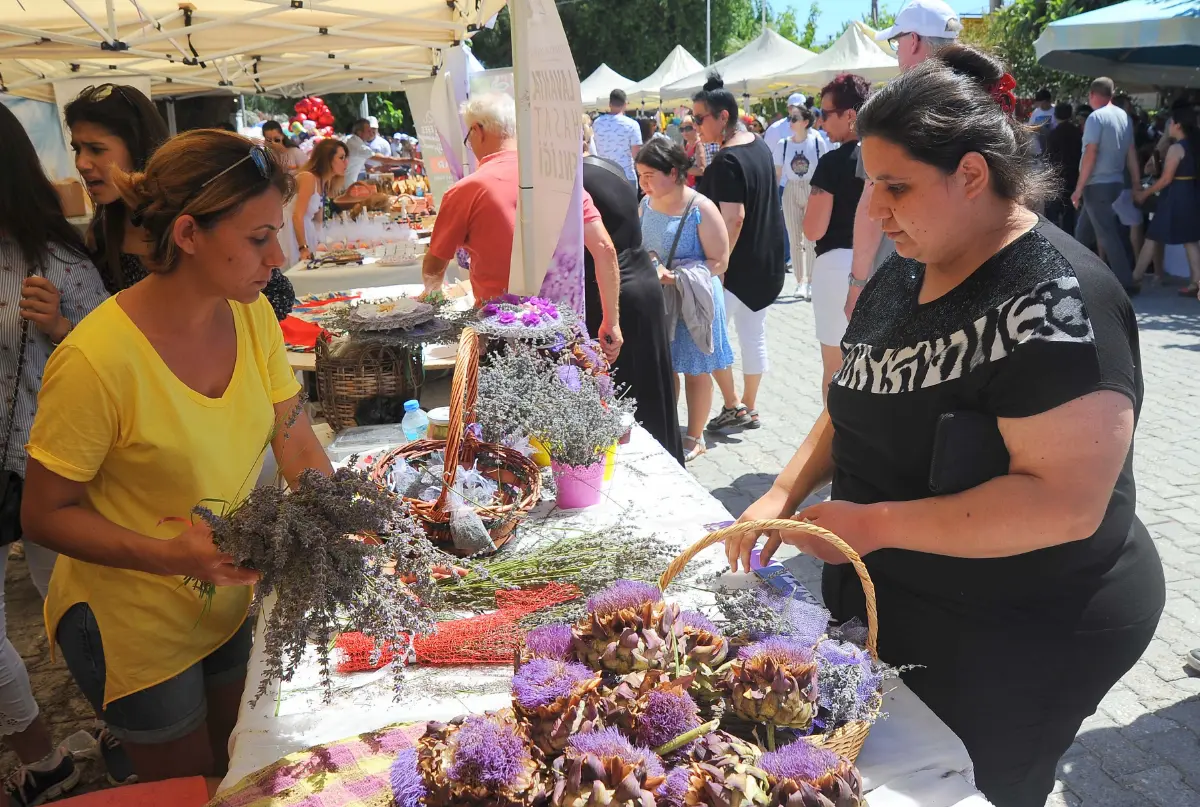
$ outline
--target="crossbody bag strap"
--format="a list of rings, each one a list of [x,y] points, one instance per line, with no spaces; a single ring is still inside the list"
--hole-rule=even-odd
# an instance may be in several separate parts
[[[6,434],[3,445],[3,452],[0,456],[0,472],[6,467],[15,425],[15,418],[28,343],[31,324],[29,320],[21,319],[22,332],[19,347],[18,358],[13,387],[8,404],[8,419],[6,427]],[[32,266],[26,274],[26,280],[36,274],[36,266]]]
[[[689,200],[681,217],[674,240],[664,265],[669,270],[681,238],[684,227],[685,228],[688,216],[695,202],[697,196],[695,192]]]

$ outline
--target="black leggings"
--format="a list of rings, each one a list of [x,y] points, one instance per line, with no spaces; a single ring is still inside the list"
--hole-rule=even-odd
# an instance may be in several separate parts
[[[1053,787],[1058,761],[1071,745],[1084,719],[1093,714],[1104,695],[1138,660],[1153,636],[1162,609],[1134,624],[1105,630],[1062,632],[1039,626],[986,625],[952,616],[917,597],[898,595],[884,586],[878,587],[881,655],[887,662],[924,665],[903,674],[904,681],[963,742],[972,760],[977,787],[997,807],[1042,807]],[[826,567],[823,589],[827,603],[838,619],[864,615],[861,589],[846,567]]]

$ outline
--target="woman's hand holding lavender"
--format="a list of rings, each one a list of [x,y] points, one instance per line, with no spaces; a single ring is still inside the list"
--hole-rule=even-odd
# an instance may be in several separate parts
[[[231,556],[220,551],[215,545],[211,528],[202,520],[198,520],[178,536],[167,543],[167,549],[171,559],[171,573],[219,586],[252,585],[259,581],[260,573],[254,570],[238,567]]]

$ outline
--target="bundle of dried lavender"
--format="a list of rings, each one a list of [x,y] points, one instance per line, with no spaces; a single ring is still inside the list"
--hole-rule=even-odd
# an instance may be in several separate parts
[[[432,577],[432,567],[450,560],[433,547],[397,499],[371,481],[365,473],[352,470],[353,461],[330,478],[310,469],[302,474],[295,490],[286,495],[276,487],[259,487],[229,513],[219,516],[202,506],[194,511],[212,527],[215,544],[240,565],[263,573],[255,594],[255,607],[274,591],[278,600],[267,616],[264,643],[267,663],[254,700],[266,692],[273,679],[290,680],[310,639],[316,646],[326,698],[332,695],[330,651],[339,631],[359,631],[380,641],[402,647],[406,638],[431,631],[433,611],[440,606],[440,592]],[[401,664],[396,664],[396,687],[401,683]],[[414,581],[406,587],[400,577]],[[367,541],[349,536],[370,536]]]

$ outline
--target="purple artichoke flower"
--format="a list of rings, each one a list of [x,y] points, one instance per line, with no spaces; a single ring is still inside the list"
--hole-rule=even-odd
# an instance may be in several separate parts
[[[644,764],[648,777],[664,776],[664,770],[661,760],[649,749],[634,746],[617,728],[611,727],[596,731],[574,735],[567,745],[579,752],[602,758],[618,758],[632,765]]]
[[[814,781],[838,766],[840,758],[836,753],[816,746],[804,740],[798,740],[773,752],[764,753],[757,765],[772,778],[801,781]]]
[[[427,791],[420,773],[417,768],[417,762],[418,756],[416,748],[406,748],[400,752],[390,768],[390,781],[396,807],[420,807]]]
[[[681,765],[672,769],[668,774],[666,779],[655,794],[658,804],[664,807],[684,807],[684,802],[690,783],[690,770],[688,766]]]
[[[738,658],[746,660],[767,657],[780,662],[797,666],[807,664],[813,661],[814,653],[812,648],[789,637],[774,637],[744,647],[739,651]]]
[[[488,716],[472,716],[464,722],[454,737],[453,761],[447,772],[448,777],[455,782],[474,784],[490,788],[513,786],[528,769],[531,759],[529,748],[514,725],[501,725]]]
[[[570,695],[578,684],[592,679],[595,675],[591,670],[582,664],[554,659],[535,658],[522,666],[514,676],[512,682],[512,689],[515,700],[523,709],[530,710],[549,705],[562,698]]]
[[[497,304],[493,303],[488,303],[480,310],[485,317],[490,317],[499,314],[501,310]]]
[[[690,610],[680,611],[678,619],[681,625],[701,631],[705,631],[714,634],[719,635],[721,631],[708,618],[698,611]]]
[[[564,623],[542,625],[531,630],[526,634],[525,645],[535,658],[544,658],[568,660],[572,657],[572,639],[571,626]]]
[[[556,369],[556,373],[561,383],[573,392],[578,392],[581,388],[581,379],[579,369],[573,365],[559,365]]]
[[[685,690],[654,690],[648,694],[646,707],[637,720],[636,737],[638,744],[652,748],[657,748],[701,725],[701,721],[697,704]],[[690,743],[679,751],[685,751],[693,744]]]
[[[513,324],[516,320],[516,316],[513,312],[507,311],[503,311],[497,315],[498,322],[505,325]]]
[[[662,600],[662,592],[657,586],[639,581],[617,580],[608,588],[589,598],[587,604],[588,611],[593,614],[601,615],[624,609],[637,607],[649,602],[658,602]]]

